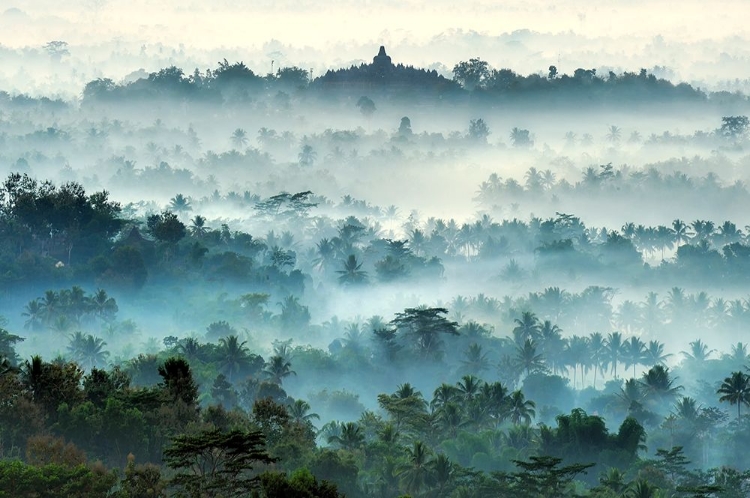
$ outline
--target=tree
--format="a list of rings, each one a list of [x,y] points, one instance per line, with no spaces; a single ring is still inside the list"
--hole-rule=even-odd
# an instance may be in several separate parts
[[[268,471],[263,473],[259,476],[262,493],[260,494],[265,498],[287,498],[294,497],[325,498],[338,498],[346,496],[338,493],[337,486],[326,480],[319,481],[310,471],[304,468],[293,471],[290,476],[283,472],[272,472]]]
[[[489,128],[483,119],[479,118],[480,119],[474,119],[470,121],[469,131],[468,135],[470,139],[479,143],[486,143],[490,132]]]
[[[365,96],[361,96],[357,102],[356,105],[364,117],[369,119],[376,110],[375,104],[369,97]]]
[[[306,70],[293,65],[292,67],[287,67],[279,68],[276,73],[276,82],[283,87],[295,90],[305,88],[308,84],[310,80],[310,73]]]
[[[328,438],[328,443],[337,443],[340,447],[351,451],[361,447],[365,440],[365,435],[362,431],[361,427],[355,422],[347,422],[342,425],[340,433],[332,435]]]
[[[298,164],[302,167],[311,167],[315,162],[317,158],[317,154],[311,145],[307,144],[304,144],[298,156]]]
[[[738,141],[745,137],[750,126],[750,121],[747,116],[727,116],[722,118],[722,124],[719,131],[723,137],[731,140]]]
[[[200,215],[196,215],[191,221],[191,225],[189,229],[192,236],[200,239],[204,237],[209,231],[209,229],[206,225],[206,218]]]
[[[69,349],[72,353],[75,360],[83,367],[90,370],[98,366],[102,366],[106,361],[110,353],[102,348],[107,344],[101,338],[97,338],[90,334],[84,336],[79,332],[73,336]]]
[[[237,128],[232,134],[230,138],[233,146],[237,149],[244,148],[248,144],[248,140],[247,133],[243,128]]]
[[[415,441],[412,447],[406,449],[406,459],[404,463],[399,466],[397,472],[401,483],[405,491],[416,496],[428,485],[430,473],[429,464],[430,450],[420,441]]]
[[[340,284],[347,285],[351,285],[362,284],[366,282],[368,278],[367,271],[361,270],[363,263],[358,262],[356,256],[351,253],[344,264],[343,269],[336,272],[339,274],[338,280]]]
[[[297,399],[292,405],[287,407],[291,420],[299,424],[308,424],[314,419],[319,420],[320,416],[315,413],[310,413],[311,406],[306,401]]]
[[[465,359],[461,362],[464,370],[473,375],[476,375],[489,368],[489,362],[487,353],[483,353],[482,346],[476,343],[471,343],[469,347],[464,353]]]
[[[619,143],[621,136],[621,129],[615,125],[611,125],[608,129],[607,140],[615,144]]]
[[[167,466],[177,472],[170,483],[187,492],[189,496],[217,496],[236,497],[245,496],[258,487],[258,477],[252,473],[256,466],[270,464],[277,461],[266,453],[264,435],[258,431],[245,431],[237,429],[227,432],[217,429],[200,431],[196,434],[184,434],[176,437],[164,452],[164,460]]]
[[[516,390],[509,395],[504,417],[510,420],[512,423],[517,425],[521,423],[530,426],[532,418],[534,418],[536,414],[534,409],[536,405],[532,400],[526,400],[523,394],[520,390]]]
[[[529,130],[525,129],[520,129],[515,127],[511,130],[510,137],[513,146],[519,148],[528,148],[532,146],[534,142],[531,138]]]
[[[514,359],[514,364],[518,372],[525,372],[527,376],[534,372],[545,369],[545,367],[542,355],[537,353],[536,345],[532,340],[528,339],[520,346],[516,346],[516,355]]]
[[[265,375],[269,378],[270,381],[281,386],[283,379],[292,375],[296,375],[295,371],[291,370],[291,363],[285,358],[276,354],[270,358],[264,370]]]
[[[230,382],[236,374],[249,367],[251,363],[251,358],[245,345],[246,341],[240,342],[237,336],[232,335],[219,339],[219,365],[221,369],[227,376]]]
[[[726,401],[733,405],[737,404],[737,416],[739,421],[741,414],[741,405],[750,405],[750,376],[747,375],[740,371],[732,372],[731,377],[725,378],[716,394],[721,394],[719,401],[724,402]]]
[[[528,340],[536,341],[540,330],[539,320],[533,312],[527,311],[523,311],[520,318],[514,319],[515,326],[512,332],[514,341],[518,346],[523,345]]]
[[[185,213],[192,210],[192,208],[190,205],[190,200],[182,194],[178,192],[170,201],[169,209],[173,212],[180,213]]]
[[[621,333],[617,332],[609,333],[606,342],[606,356],[607,362],[611,364],[614,377],[617,378],[617,365],[623,357],[625,351]]]
[[[690,348],[690,352],[683,351],[682,353],[688,361],[693,362],[698,365],[699,365],[708,360],[711,355],[715,350],[709,350],[707,345],[698,339],[689,343]]]
[[[623,496],[627,498],[657,498],[661,495],[658,494],[659,488],[650,484],[647,480],[639,479],[628,486],[627,490]]]
[[[635,379],[636,373],[636,366],[643,364],[646,358],[646,345],[641,340],[634,336],[633,336],[628,340],[624,342],[624,357],[626,365],[626,368],[632,365],[633,369],[633,376]]]
[[[158,372],[162,379],[162,385],[175,401],[182,401],[189,407],[193,407],[197,406],[198,392],[198,387],[193,378],[192,372],[188,363],[182,358],[171,357],[165,360],[164,364],[158,367]]]
[[[668,368],[661,365],[656,365],[643,374],[641,382],[641,386],[643,390],[644,399],[653,403],[657,406],[664,406],[672,403],[678,393],[683,387],[674,385],[675,379],[670,378]]]
[[[574,464],[569,466],[561,467],[562,459],[548,456],[535,456],[526,461],[513,460],[519,471],[509,475],[496,473],[495,477],[509,484],[513,492],[512,496],[520,498],[535,498],[539,497],[560,498],[566,496],[565,491],[577,475],[582,473],[596,464]]]
[[[70,55],[68,48],[68,43],[64,41],[57,40],[53,40],[45,44],[43,48],[52,59],[58,61],[64,56]]]
[[[187,233],[185,225],[181,222],[175,214],[170,211],[165,211],[160,214],[148,216],[147,225],[151,234],[157,239],[168,244],[175,244],[181,240]]]
[[[25,340],[24,338],[11,334],[0,325],[0,359],[7,359],[12,366],[16,366],[18,362],[18,358],[15,351],[14,345]],[[0,320],[2,320],[1,316]]]
[[[453,79],[464,87],[466,90],[471,91],[484,85],[490,76],[490,69],[488,63],[478,58],[472,58],[467,61],[462,61],[456,64],[453,68]]]
[[[413,134],[410,119],[404,115],[401,119],[398,131],[398,136],[402,138],[410,138]]]
[[[420,307],[418,308],[406,308],[404,312],[398,313],[391,323],[398,330],[413,340],[412,346],[420,356],[438,359],[442,356],[442,341],[440,336],[444,334],[451,335],[459,335],[458,324],[445,318],[448,312],[446,308],[434,308]]]

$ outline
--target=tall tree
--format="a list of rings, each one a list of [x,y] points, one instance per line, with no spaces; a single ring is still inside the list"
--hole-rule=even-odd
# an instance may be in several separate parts
[[[720,395],[719,402],[728,402],[733,405],[737,404],[737,416],[739,421],[741,414],[741,405],[750,405],[750,376],[740,371],[732,372],[730,377],[725,378],[717,392]]]
[[[258,487],[258,477],[252,472],[257,466],[270,464],[277,461],[268,455],[265,449],[265,441],[262,432],[235,430],[225,432],[219,429],[214,429],[191,434],[184,434],[176,437],[164,452],[165,464],[176,472],[171,481],[172,485],[183,490],[190,496],[220,496],[235,497],[246,496]]]
[[[419,307],[417,308],[406,308],[403,312],[397,313],[395,318],[390,322],[394,327],[412,340],[412,346],[417,353],[424,358],[440,359],[443,355],[441,335],[459,335],[457,323],[449,320],[445,317],[449,311],[444,308],[437,308]]]

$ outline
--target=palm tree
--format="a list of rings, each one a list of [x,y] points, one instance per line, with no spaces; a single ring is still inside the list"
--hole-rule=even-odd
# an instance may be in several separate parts
[[[607,138],[607,140],[613,143],[617,143],[620,141],[621,137],[621,129],[615,125],[611,125],[608,129]]]
[[[585,370],[590,363],[591,360],[588,347],[588,339],[585,337],[575,335],[568,340],[564,351],[564,355],[567,359],[568,365],[572,366],[574,372],[573,381],[574,389],[576,385],[576,374],[577,368],[580,364],[581,370],[581,387],[583,387],[583,381]]]
[[[719,399],[720,402],[728,401],[732,405],[737,404],[737,416],[739,422],[741,415],[741,404],[750,405],[750,376],[747,375],[740,371],[732,372],[731,377],[725,378],[717,393],[722,395]]]
[[[647,480],[641,479],[629,485],[627,492],[623,496],[627,498],[657,498],[661,496],[658,488],[650,484]]]
[[[190,205],[190,199],[186,197],[183,194],[179,193],[171,199],[170,198],[169,210],[179,214],[187,212],[192,210],[192,207]]]
[[[248,142],[247,134],[245,130],[241,128],[237,128],[232,134],[230,138],[232,144],[236,149],[240,149],[246,146]]]
[[[449,487],[453,481],[456,471],[455,466],[444,453],[441,453],[436,455],[433,459],[429,461],[429,468],[431,476],[432,486],[431,493],[435,496],[446,496]]]
[[[663,365],[665,362],[672,354],[664,354],[664,344],[659,342],[655,340],[651,340],[646,348],[644,355],[645,361],[648,366],[659,365]]]
[[[298,161],[300,166],[307,167],[312,166],[317,158],[317,154],[311,145],[305,144],[298,155]]]
[[[646,345],[641,340],[634,336],[632,336],[629,340],[624,342],[624,357],[626,364],[626,368],[632,364],[633,370],[633,377],[636,378],[636,366],[644,363],[646,356]]]
[[[296,375],[295,371],[291,370],[291,363],[280,356],[272,356],[269,360],[264,371],[267,377],[273,382],[280,385],[282,384],[283,380],[291,375]]]
[[[250,359],[247,348],[245,347],[246,341],[240,342],[237,336],[231,334],[230,336],[219,339],[219,347],[220,359],[219,364],[222,371],[231,382],[234,375],[250,365]]]
[[[614,377],[617,378],[617,365],[624,355],[624,347],[622,334],[618,332],[614,332],[609,334],[608,334],[605,345],[605,357],[607,362],[611,364]]]
[[[113,321],[118,310],[118,307],[114,298],[109,297],[106,291],[102,289],[98,289],[97,291],[89,300],[93,313],[105,322]]]
[[[683,221],[679,219],[675,219],[672,224],[673,234],[675,243],[678,247],[689,240],[693,236],[687,224]]]
[[[352,451],[360,447],[364,443],[365,437],[359,425],[354,422],[348,422],[341,425],[340,432],[341,433],[332,435],[327,438],[328,444],[335,443],[344,449]]]
[[[516,390],[509,396],[504,419],[505,418],[509,419],[512,423],[517,425],[523,423],[526,425],[530,425],[532,420],[535,416],[535,403],[530,400],[526,400],[523,394],[520,390]]]
[[[549,320],[545,320],[539,328],[539,342],[541,353],[551,368],[554,374],[567,371],[565,364],[563,352],[566,345],[566,340],[562,338],[562,330],[557,325],[553,325]]]
[[[465,403],[471,403],[479,393],[481,386],[481,381],[476,377],[472,375],[466,375],[456,384],[458,393]]]
[[[400,481],[406,492],[415,496],[419,495],[422,490],[428,486],[430,478],[429,458],[430,452],[428,448],[420,441],[415,441],[412,447],[406,449],[406,460],[398,467],[397,471]]]
[[[191,221],[190,231],[193,236],[200,239],[205,236],[209,229],[205,224],[206,222],[206,218],[200,215],[196,215]]]
[[[45,372],[45,364],[40,355],[36,355],[31,358],[31,361],[26,360],[21,368],[21,379],[24,385],[31,393],[33,398],[37,398],[40,394],[42,387],[43,379]]]
[[[522,345],[527,340],[535,340],[538,338],[539,328],[539,322],[535,314],[529,311],[522,312],[521,318],[514,319],[515,326],[512,332],[515,341],[517,345]]]
[[[462,408],[458,404],[451,402],[441,408],[437,415],[437,420],[441,427],[441,429],[450,435],[450,437],[456,437],[458,430],[468,425],[471,422],[465,418]]]
[[[27,304],[24,309],[23,316],[28,317],[24,324],[24,329],[36,331],[40,330],[44,317],[45,309],[39,299],[34,299]]]
[[[316,244],[316,248],[315,250],[316,256],[313,262],[314,266],[317,270],[322,272],[331,267],[336,259],[337,251],[335,242],[327,238],[323,238]]]
[[[640,305],[641,312],[639,322],[642,329],[649,335],[653,333],[654,328],[660,326],[663,322],[663,304],[659,301],[657,293],[649,292],[646,297],[646,298]]]
[[[588,339],[588,346],[590,359],[594,369],[594,376],[593,387],[596,389],[597,371],[601,370],[603,374],[605,369],[606,357],[606,342],[602,334],[598,332],[593,332]]]
[[[456,399],[459,391],[455,386],[445,383],[443,383],[436,388],[433,394],[433,398],[430,403],[430,407],[434,410],[438,410],[449,403]]]
[[[709,350],[707,345],[699,339],[689,343],[690,348],[690,352],[681,351],[682,353],[686,358],[686,359],[699,365],[708,360],[711,355],[715,350]]]
[[[304,425],[311,422],[312,419],[320,420],[320,416],[315,413],[310,413],[311,406],[306,401],[297,399],[293,404],[288,406],[287,410],[292,421],[298,424]]]
[[[615,467],[610,467],[599,479],[599,483],[605,488],[610,490],[617,494],[618,494],[625,490],[626,486],[625,481],[625,476],[622,471]]]
[[[706,220],[696,220],[691,223],[694,233],[693,240],[709,240],[714,233],[715,229],[715,225],[712,221]]]
[[[201,354],[201,345],[199,341],[195,338],[189,337],[180,342],[177,347],[177,350],[180,355],[184,356],[187,361],[190,362],[199,361]]]
[[[736,343],[738,344],[731,346],[731,353],[723,355],[723,359],[729,362],[738,367],[744,366],[748,361],[748,350],[747,345],[741,342]]]
[[[575,133],[571,131],[567,131],[564,137],[565,138],[566,146],[571,146],[575,145],[576,141],[576,133]]]
[[[675,379],[671,379],[669,375],[669,369],[661,365],[656,365],[642,375],[642,379],[640,383],[643,390],[644,398],[652,402],[658,406],[664,406],[664,404],[671,404],[679,391],[684,387],[674,385]]]
[[[337,271],[339,275],[338,279],[340,284],[360,284],[367,281],[368,276],[367,272],[361,269],[363,263],[359,263],[355,255],[350,254],[347,260],[344,264],[344,269]]]
[[[535,344],[532,340],[527,339],[522,346],[516,346],[516,355],[514,359],[514,364],[517,371],[525,371],[527,377],[533,371],[544,369],[544,363],[542,355],[537,353],[537,349]]]
[[[486,410],[488,416],[497,423],[501,422],[505,415],[505,410],[508,399],[508,392],[506,387],[499,382],[494,382],[490,383],[484,383],[481,388],[479,402]]]
[[[489,368],[489,361],[487,357],[487,353],[482,353],[482,346],[476,343],[472,343],[464,354],[466,359],[462,361],[463,369],[473,375],[481,373]]]
[[[85,336],[78,331],[71,339],[71,343],[68,348],[73,354],[76,361],[83,367],[89,370],[93,368],[104,364],[109,356],[109,352],[102,349],[107,345],[102,339],[96,338],[90,334]]]
[[[644,397],[641,385],[635,378],[631,379],[628,379],[624,384],[617,396],[621,402],[621,406],[626,410],[628,410],[636,404],[640,405]]]
[[[699,416],[699,411],[700,407],[695,399],[690,397],[683,397],[674,405],[674,415],[679,418],[686,421],[691,424],[694,424],[697,420]]]

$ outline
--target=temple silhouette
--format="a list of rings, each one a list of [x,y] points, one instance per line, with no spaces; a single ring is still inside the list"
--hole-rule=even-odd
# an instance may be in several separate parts
[[[315,81],[315,85],[322,89],[355,94],[387,94],[396,95],[417,94],[421,97],[427,97],[448,92],[460,91],[460,86],[455,82],[440,75],[434,70],[427,70],[401,64],[394,64],[391,57],[387,54],[385,46],[380,46],[378,53],[373,58],[371,64],[362,64],[336,70],[330,70]]]
[[[388,68],[392,67],[391,57],[387,55],[384,46],[380,46],[379,52],[373,59],[372,65],[377,68]]]

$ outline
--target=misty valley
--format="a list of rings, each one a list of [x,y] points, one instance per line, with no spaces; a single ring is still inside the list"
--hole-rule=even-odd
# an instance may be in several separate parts
[[[703,88],[637,68],[623,71],[550,67],[525,75],[466,53],[448,74],[399,62],[399,53],[374,45],[371,60],[320,72],[278,64],[268,73],[225,58],[207,70],[173,64],[122,79],[102,74],[88,80],[76,96],[0,91],[0,496],[13,497],[451,497],[750,497],[750,187],[750,100],[740,91]],[[52,65],[71,54],[65,41],[44,46]]]

